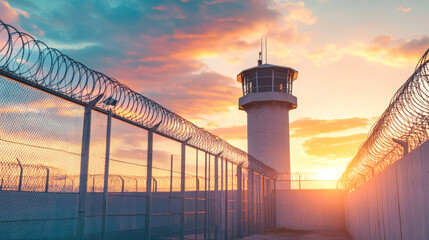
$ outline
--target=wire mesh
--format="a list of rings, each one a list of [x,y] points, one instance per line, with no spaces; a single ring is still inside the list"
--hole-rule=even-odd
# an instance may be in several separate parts
[[[56,49],[50,48],[43,42],[35,39],[29,34],[19,31],[12,26],[4,23],[0,19],[0,67],[0,71],[3,75],[19,79],[30,84],[74,100],[78,102],[87,103],[103,94],[102,100],[96,105],[97,109],[107,111],[109,107],[105,104],[107,99],[111,97],[117,100],[117,105],[111,110],[116,118],[124,119],[143,127],[149,129],[160,123],[156,131],[179,141],[184,141],[190,138],[188,145],[216,154],[221,153],[222,156],[238,164],[244,163],[246,167],[259,172],[274,175],[276,171],[250,156],[245,152],[231,145],[224,140],[195,125],[177,114],[165,108],[157,103],[134,91],[117,80],[102,73],[91,69],[65,55]]]
[[[65,232],[76,230],[77,213],[76,208],[79,185],[79,178],[74,178],[79,174],[80,158],[80,149],[83,108],[79,106],[54,96],[46,94],[0,76],[0,174],[1,182],[0,203],[0,216],[1,228],[0,239],[24,239],[27,233],[26,228],[31,225],[31,236],[42,238],[47,236],[46,229],[57,229],[57,231],[49,233],[51,237],[60,236]],[[73,113],[82,113],[80,116]]]
[[[173,239],[183,237],[187,239],[212,239],[229,230],[226,236],[237,238],[239,224],[238,197],[246,187],[238,188],[237,164],[256,175],[275,177],[277,172],[219,138],[121,84],[116,80],[86,67],[63,54],[0,20],[0,235],[0,239],[129,239],[156,238]],[[264,206],[259,205],[267,196],[254,184],[250,187],[255,197],[251,202],[247,201],[247,211],[257,208],[258,217],[267,217],[262,214]],[[85,170],[85,142],[89,142],[88,174]],[[88,103],[102,94],[102,99],[91,110]],[[106,101],[110,96],[119,101],[115,107],[106,105]],[[110,138],[108,138],[108,117],[113,115]],[[89,134],[84,133],[84,125],[89,127]],[[155,130],[149,130],[160,122],[160,126]],[[258,220],[254,217],[253,226],[257,226]],[[151,161],[149,152],[153,153]]]

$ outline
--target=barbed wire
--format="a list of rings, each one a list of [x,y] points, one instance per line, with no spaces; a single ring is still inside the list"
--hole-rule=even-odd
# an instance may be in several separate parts
[[[417,65],[414,72],[395,94],[387,108],[370,130],[367,140],[360,146],[357,154],[349,163],[346,170],[342,175],[338,183],[340,189],[347,191],[367,180],[393,163],[403,157],[403,148],[392,139],[397,139],[407,143],[410,151],[416,148],[429,139],[429,64],[429,48],[422,56]]]
[[[53,167],[40,164],[22,164],[18,161],[14,162],[0,162],[0,191],[22,191],[45,192],[79,192],[79,188],[80,174],[69,175],[65,172]],[[147,180],[147,176],[137,176],[113,174],[109,174],[108,181],[108,192],[146,192]],[[152,188],[154,192],[181,191],[181,176],[152,176]],[[209,191],[215,189],[215,184],[220,178],[213,176],[206,178],[202,176],[188,175],[185,178],[185,188],[192,190],[204,190],[206,186]],[[88,174],[88,192],[104,192],[104,174]],[[235,172],[233,175],[228,175],[230,190],[232,185],[236,190],[237,184]]]
[[[276,180],[279,181],[289,181],[308,180],[319,180],[334,181],[338,181],[339,177],[341,174],[340,170],[329,170],[321,169],[320,171],[314,170],[303,171],[284,173],[279,173],[277,176]]]
[[[43,42],[34,38],[29,34],[22,32],[0,20],[0,73],[9,77],[22,79],[34,86],[42,87],[61,95],[85,104],[103,94],[102,100],[94,108],[105,112],[109,110],[103,102],[110,97],[118,101],[116,106],[111,110],[114,117],[127,120],[145,128],[149,129],[161,122],[156,132],[180,141],[184,141],[190,138],[188,145],[201,149],[215,155],[221,154],[221,156],[237,164],[241,164],[245,167],[268,177],[276,175],[276,171],[249,155],[244,151],[233,146],[219,137],[210,133],[157,103],[134,91],[114,78],[89,68],[79,62],[72,59],[55,48],[50,48]]]

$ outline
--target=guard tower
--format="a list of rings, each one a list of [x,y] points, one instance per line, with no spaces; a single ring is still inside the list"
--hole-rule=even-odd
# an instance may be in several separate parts
[[[237,75],[237,81],[242,84],[243,97],[239,98],[239,109],[247,112],[248,153],[262,162],[280,172],[290,172],[290,155],[289,132],[289,110],[297,108],[297,98],[292,95],[292,89],[293,83],[297,78],[298,72],[291,68],[267,64],[262,64],[261,53],[258,62],[258,66],[244,70]]]

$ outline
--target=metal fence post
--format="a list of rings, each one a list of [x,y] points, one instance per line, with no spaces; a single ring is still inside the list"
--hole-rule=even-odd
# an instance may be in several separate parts
[[[20,174],[19,178],[18,191],[21,191],[22,187],[23,171],[23,167],[20,162],[18,158],[16,158],[17,161],[20,168]]]
[[[242,163],[237,166],[237,175],[238,183],[237,181],[238,199],[237,198],[238,206],[238,231],[239,229],[238,236],[240,238],[244,237],[243,236],[242,229],[243,225],[242,221],[243,221],[242,213],[243,215],[242,208],[243,203],[242,196],[242,180],[243,182],[242,175],[242,164],[244,163]]]
[[[147,166],[146,187],[147,185],[146,192],[146,199],[145,220],[145,230],[144,228],[145,233],[144,236],[145,236],[144,240],[149,240],[151,235],[150,223],[151,217],[151,211],[152,189],[152,171],[153,149],[153,134],[155,130],[159,127],[162,122],[162,120],[148,131],[148,139],[147,160]]]
[[[261,226],[263,226],[263,230],[264,232],[266,229],[266,225],[265,210],[266,206],[265,197],[265,174],[262,174],[261,177],[260,182],[261,180],[260,189],[261,187],[260,206],[260,217],[262,222],[263,220],[263,225],[261,223]]]
[[[173,154],[171,154],[170,165],[170,178],[169,201],[169,211],[167,212],[171,213],[172,211],[172,196],[173,180]],[[172,218],[170,215],[169,220],[169,225],[170,227],[172,222]]]
[[[274,178],[274,193],[273,200],[274,204],[273,211],[274,227],[277,227],[277,178]]]
[[[248,183],[248,199],[249,205],[248,203],[248,208],[249,214],[248,212],[249,217],[248,224],[248,235],[252,234],[254,230],[253,228],[254,214],[255,209],[254,202],[254,175],[253,171],[249,171],[248,176],[249,174]]]
[[[103,93],[91,101],[85,106],[84,114],[83,127],[82,141],[81,164],[80,172],[79,195],[78,218],[78,239],[83,240],[85,233],[85,219],[86,209],[87,187],[88,176],[89,154],[90,141],[91,125],[91,113],[92,109],[100,100],[103,96]]]
[[[198,239],[198,204],[199,186],[198,169],[198,149],[196,149],[196,181],[195,198],[195,239]]]
[[[185,173],[186,167],[186,146],[187,142],[192,138],[190,136],[189,138],[182,142],[181,147],[181,210],[180,229],[180,240],[184,240],[185,216],[185,183],[186,171]]]
[[[208,194],[207,189],[208,183],[207,178],[208,180],[208,172],[207,174],[208,167],[207,162],[208,164],[207,157],[207,152],[205,152],[205,187],[204,191],[205,189],[204,197],[205,195],[204,210],[205,213],[204,218],[204,240],[208,239],[207,238],[208,218]]]
[[[257,217],[256,221],[258,226],[258,232],[262,231],[261,230],[261,194],[262,190],[261,185],[261,175],[258,175],[258,194],[257,209]]]
[[[101,239],[104,240],[105,236],[106,226],[107,208],[108,200],[108,183],[109,173],[110,151],[111,129],[111,125],[112,113],[110,110],[108,113],[107,123],[106,138],[106,147],[105,164],[103,193],[102,212],[102,224]]]
[[[225,196],[225,200],[224,204],[225,206],[224,215],[225,226],[224,224],[225,232],[225,239],[228,239],[228,174],[228,161],[225,161]]]
[[[124,181],[123,177],[119,175],[120,180],[121,178],[121,184],[122,182],[121,187],[121,193],[125,192],[124,191]]]
[[[221,153],[220,153],[215,156],[215,171],[214,175],[215,175],[214,179],[215,183],[214,196],[214,212],[215,230],[215,238],[216,240],[219,239],[219,205],[218,207],[219,201],[219,192],[218,179],[217,181],[219,174],[218,163],[218,159]]]
[[[49,183],[50,171],[49,167],[46,167],[47,171],[47,174],[45,186],[45,192],[47,193],[49,190]]]
[[[207,168],[208,176],[208,185],[207,190],[208,188],[207,197],[207,207],[206,211],[207,215],[207,227],[208,239],[212,238],[211,237],[211,226],[210,228],[211,221],[213,208],[212,203],[211,181],[211,157],[209,153],[206,153],[206,158],[208,155],[208,166],[207,164],[205,165],[209,167]]]

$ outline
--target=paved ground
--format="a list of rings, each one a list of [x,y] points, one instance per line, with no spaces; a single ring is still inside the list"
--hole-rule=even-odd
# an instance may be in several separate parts
[[[291,230],[283,228],[279,228],[266,233],[262,234],[255,235],[243,238],[245,240],[278,240],[276,239],[283,240],[320,240],[353,240],[346,232],[342,231],[313,231],[295,230]]]

